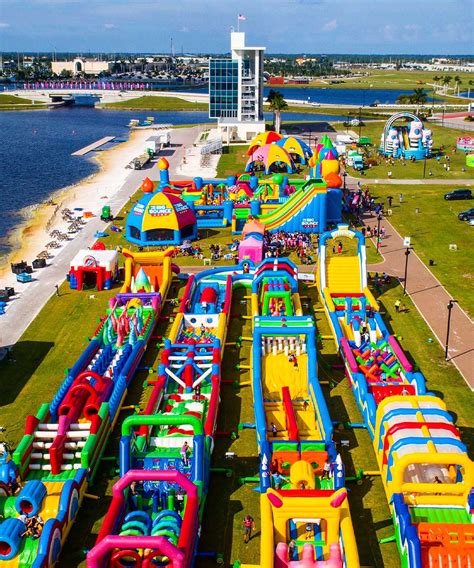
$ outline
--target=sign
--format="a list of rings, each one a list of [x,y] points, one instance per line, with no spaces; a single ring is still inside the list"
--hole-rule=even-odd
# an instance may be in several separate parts
[[[315,277],[314,273],[298,273],[297,278],[302,281],[315,281]]]
[[[313,218],[303,218],[302,221],[302,228],[316,228],[318,225],[318,221],[317,221]]]
[[[189,209],[188,205],[185,203],[179,203],[179,202],[174,205],[174,207],[177,214],[182,213],[188,211]]]
[[[404,247],[410,247],[411,245],[411,237],[407,236],[409,237],[404,237],[403,244]]]
[[[347,237],[351,239],[354,238],[354,232],[348,229],[339,229],[331,232],[331,238]]]
[[[145,210],[145,206],[141,203],[137,203],[133,209],[133,214],[138,216],[142,216]]]
[[[172,213],[172,209],[168,207],[165,205],[150,205],[148,208],[148,214],[153,217],[162,217],[170,215]]]

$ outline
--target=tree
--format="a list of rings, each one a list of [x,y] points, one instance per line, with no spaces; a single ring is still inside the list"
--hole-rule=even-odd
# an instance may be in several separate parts
[[[448,86],[452,79],[452,77],[447,75],[445,75],[442,80],[443,84],[445,87],[445,94],[447,91]]]
[[[457,86],[458,94],[459,97],[460,87],[461,83],[462,85],[462,80],[460,76],[458,75],[457,74],[454,78],[455,85]]]
[[[284,96],[278,91],[271,89],[268,95],[267,100],[269,104],[270,108],[274,115],[274,127],[276,132],[280,133],[281,123],[281,112],[287,108],[288,108],[288,105],[284,98]]]
[[[422,105],[426,103],[427,99],[427,94],[424,90],[423,88],[416,88],[413,93],[410,97],[412,103],[415,104]]]

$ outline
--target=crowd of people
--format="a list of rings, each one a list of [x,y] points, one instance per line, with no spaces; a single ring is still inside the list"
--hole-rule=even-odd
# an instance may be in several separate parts
[[[311,234],[300,232],[293,232],[279,231],[275,233],[266,233],[264,237],[264,245],[265,255],[267,258],[271,257],[288,256],[292,251],[296,253],[302,264],[311,264],[315,262],[317,246],[313,242]]]

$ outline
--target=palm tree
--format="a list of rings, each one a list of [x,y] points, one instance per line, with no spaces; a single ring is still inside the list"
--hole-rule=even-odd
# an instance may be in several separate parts
[[[443,84],[444,86],[445,84],[445,94],[447,91],[448,86],[452,79],[452,77],[448,75],[445,75],[442,80]]]
[[[458,95],[459,97],[460,87],[461,83],[462,85],[462,80],[460,76],[458,75],[457,74],[454,78],[455,85],[457,86],[458,91]]]
[[[432,79],[433,79],[435,87],[435,93],[437,90],[438,84],[441,79],[441,77],[437,75],[434,75]]]
[[[415,88],[413,93],[414,94],[410,96],[411,101],[413,104],[422,105],[426,103],[427,99],[427,94],[423,88]]]
[[[271,89],[268,95],[267,100],[269,104],[270,109],[274,114],[274,127],[276,132],[279,133],[281,126],[281,112],[287,108],[288,108],[288,105],[284,98],[284,96],[278,91]]]

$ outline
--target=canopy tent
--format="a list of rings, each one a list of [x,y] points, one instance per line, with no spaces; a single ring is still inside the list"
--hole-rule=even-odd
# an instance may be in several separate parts
[[[176,195],[163,191],[159,191],[152,194],[146,192],[127,215],[126,237],[129,241],[143,246],[148,245],[160,246],[166,244],[172,245],[180,244],[186,239],[195,239],[197,235],[196,217],[189,205]]]
[[[271,167],[275,164],[285,164],[288,173],[293,173],[295,168],[293,160],[288,152],[282,147],[275,144],[267,144],[257,149],[248,159],[245,171],[248,172],[253,170],[255,163],[263,163],[265,170],[265,174],[269,174]]]
[[[267,131],[259,134],[250,142],[248,151],[248,155],[253,154],[256,149],[262,146],[273,143],[278,141],[282,138],[280,134],[273,131]]]
[[[238,250],[239,256],[239,261],[249,259],[256,263],[262,262],[263,256],[263,238],[257,238],[250,236],[241,242]]]
[[[254,219],[246,222],[243,228],[242,233],[242,238],[245,239],[247,235],[256,234],[263,235],[265,231],[265,225],[259,221]]]
[[[290,155],[299,157],[301,163],[305,164],[307,159],[311,157],[313,153],[311,149],[305,142],[298,138],[292,136],[288,136],[281,139],[275,143],[280,146],[286,150]]]

